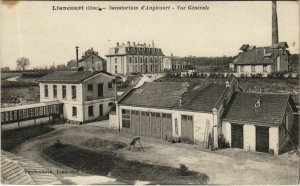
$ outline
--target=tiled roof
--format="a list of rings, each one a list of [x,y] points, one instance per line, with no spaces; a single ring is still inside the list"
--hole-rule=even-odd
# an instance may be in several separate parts
[[[206,84],[183,82],[148,82],[139,88],[135,89],[128,94],[120,103],[122,105],[126,105],[146,107],[154,107],[172,109],[178,109],[196,111],[205,111],[212,112],[212,110],[222,93],[225,88],[225,83],[221,85],[212,83],[208,84],[207,82]],[[182,103],[180,106],[179,101],[181,96]]]
[[[49,74],[38,79],[37,81],[40,82],[46,82],[65,83],[79,83],[88,78],[97,74],[102,73],[109,75],[111,75],[112,74],[102,71],[97,71],[93,72],[89,71],[56,71],[54,72]]]
[[[5,151],[1,151],[1,173],[2,183],[6,184],[21,185],[54,185],[63,184],[57,178],[54,174],[54,171],[48,170],[49,169],[43,167],[39,164],[30,160]],[[39,172],[37,173],[33,173],[35,172]]]
[[[249,48],[249,45],[244,45],[239,49],[244,51],[245,52],[240,52],[237,57],[236,60],[235,64],[240,65],[247,65],[266,64],[273,64],[275,60],[278,56],[282,55],[286,52],[288,55],[288,50],[281,50],[280,47],[275,48],[271,47],[265,47]],[[283,45],[285,44],[281,44],[279,45]]]
[[[233,96],[233,100],[229,106],[229,110],[224,113],[224,121],[238,122],[246,124],[256,123],[268,125],[277,125],[281,124],[283,119],[288,102],[292,103],[290,95],[286,94],[267,94],[245,93],[237,93]],[[255,103],[260,95],[260,107],[255,108]],[[291,105],[294,111],[295,107]]]

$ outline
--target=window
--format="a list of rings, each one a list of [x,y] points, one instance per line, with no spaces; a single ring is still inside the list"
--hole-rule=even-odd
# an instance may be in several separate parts
[[[117,65],[117,58],[115,58],[115,62]]]
[[[126,110],[122,109],[122,127],[125,128],[130,128],[130,110]]]
[[[139,62],[138,61],[136,56],[135,59],[135,63]]]
[[[88,114],[89,116],[93,116],[94,114],[94,107],[93,106],[89,106],[88,109]]]
[[[252,65],[251,68],[251,72],[255,72],[255,65]]]
[[[167,114],[163,113],[162,116],[162,118],[167,118],[171,119],[171,114]]]
[[[110,81],[108,84],[108,89],[112,89],[113,87],[113,85]]]
[[[129,63],[132,63],[132,59],[133,58],[129,57]]]
[[[182,120],[187,121],[193,121],[193,116],[186,115],[182,115]]]
[[[77,107],[72,107],[72,116],[77,116]]]
[[[62,87],[62,98],[66,98],[66,86],[64,84]]]
[[[178,121],[179,120],[175,119],[175,133],[178,134]]]
[[[76,99],[76,86],[72,86],[72,99]]]
[[[116,64],[115,66],[115,74],[117,74],[118,73],[117,66]]]
[[[88,84],[88,91],[93,91],[93,84]]]
[[[243,72],[244,72],[244,66],[242,64],[240,67],[240,71]]]
[[[57,96],[57,85],[53,85],[53,97],[56,98]]]
[[[44,85],[44,92],[45,90],[44,94],[45,92],[45,97],[48,97],[48,85]]]
[[[263,72],[267,72],[267,65],[263,65]]]
[[[113,102],[109,102],[108,105],[109,107],[113,107],[114,103]]]

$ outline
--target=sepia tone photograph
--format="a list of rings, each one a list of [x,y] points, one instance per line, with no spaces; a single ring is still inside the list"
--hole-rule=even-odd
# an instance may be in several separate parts
[[[300,185],[299,109],[299,1],[135,1],[16,1],[2,0],[0,6],[1,122],[1,184],[7,185],[214,185]]]

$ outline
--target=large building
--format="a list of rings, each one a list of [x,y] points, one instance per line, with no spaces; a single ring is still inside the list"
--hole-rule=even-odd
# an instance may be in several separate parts
[[[68,62],[67,67],[71,69],[76,69],[80,67],[83,67],[84,70],[91,71],[106,71],[106,60],[99,56],[98,52],[94,51],[93,48],[89,49],[83,53],[81,58],[79,60],[78,55],[78,48],[80,47],[76,47],[76,60],[72,60]]]
[[[172,137],[178,137],[187,138],[197,143],[206,147],[210,139],[216,148],[218,145],[218,130],[222,121],[220,120],[225,108],[231,99],[231,97],[238,87],[238,82],[232,75],[227,81],[225,80],[222,84],[210,83],[205,84],[185,82],[158,82],[146,83],[140,87],[130,90],[120,98],[116,107],[116,118],[110,116],[110,120],[115,119],[114,121],[110,121],[110,128],[118,128],[122,131],[127,132],[132,134],[163,139],[168,139]]]
[[[240,48],[241,51],[238,55],[230,65],[231,71],[234,71],[238,73],[238,75],[242,75],[249,76],[255,74],[261,74],[265,76],[272,73],[279,72],[284,72],[288,71],[289,56],[290,56],[289,50],[287,50],[288,46],[286,42],[280,42],[279,44],[275,44],[270,47],[260,47],[250,46],[246,44]]]
[[[286,42],[279,42],[278,31],[277,8],[276,1],[272,1],[272,45],[268,47],[259,47],[251,46],[247,44],[242,45],[240,49],[241,51],[229,66],[230,71],[236,72],[239,76],[243,75],[248,76],[256,74],[261,74],[265,76],[272,73],[281,72],[285,72],[289,70],[288,63],[289,65],[289,58],[290,54],[288,49],[287,51],[288,46]]]
[[[107,59],[107,72],[114,74],[121,74],[126,75],[134,73],[157,73],[163,71],[163,59],[164,55],[161,49],[154,46],[154,43],[151,44],[153,45],[139,44],[127,42],[127,44],[121,44],[117,43],[115,47],[109,49],[109,53],[106,55]]]
[[[187,138],[204,148],[212,147],[216,148],[227,143],[232,148],[239,148],[252,151],[269,152],[276,154],[280,154],[289,141],[294,125],[294,120],[297,110],[291,96],[287,94],[269,94],[247,93],[240,93],[238,83],[235,77],[231,75],[223,84],[217,83],[166,82],[158,82],[146,83],[139,87],[131,89],[118,99],[116,106],[116,112],[110,113],[110,128],[115,128],[130,134],[166,140],[175,137]],[[224,139],[223,144],[219,140]]]
[[[289,135],[294,128],[294,120],[297,110],[291,96],[287,94],[268,94],[246,93],[237,93],[234,98],[232,104],[223,119],[222,130],[225,137],[232,148],[238,148],[255,151],[266,152],[273,151],[274,154],[279,154],[284,148],[289,140]]]
[[[185,58],[174,56],[171,53],[171,56],[168,56],[164,57],[163,63],[163,67],[164,71],[180,72],[188,70],[191,66],[191,62]]]
[[[40,102],[48,102],[59,101],[63,103],[63,114],[64,118],[73,123],[84,123],[90,121],[99,119],[105,116],[111,109],[113,107],[116,96],[116,87],[113,81],[113,76],[105,72],[100,71],[96,72],[84,71],[57,71],[42,77],[38,80],[40,88]]]

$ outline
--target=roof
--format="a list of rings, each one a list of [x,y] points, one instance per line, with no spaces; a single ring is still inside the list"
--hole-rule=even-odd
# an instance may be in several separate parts
[[[176,82],[148,82],[139,88],[134,89],[125,97],[120,101],[120,105],[125,105],[145,107],[156,107],[160,108],[185,110],[196,111],[204,111],[211,112],[215,105],[226,88],[225,83],[221,85],[214,83],[204,83]],[[181,99],[182,104],[180,106],[179,101]]]
[[[251,65],[262,64],[260,65],[267,64],[273,64],[276,58],[281,55],[287,54],[289,53],[288,50],[282,50],[281,48],[285,46],[284,43],[280,43],[280,46],[282,47],[275,47],[277,48],[271,47],[249,47],[249,45],[244,45],[239,49],[244,51],[242,52],[240,52],[237,57],[236,60],[235,64],[240,65]]]
[[[58,100],[56,101],[51,101],[36,103],[32,104],[20,105],[8,107],[1,108],[1,112],[4,112],[18,110],[32,108],[40,107],[45,106],[52,105],[61,104],[62,102]]]
[[[72,83],[77,84],[75,83],[80,83],[86,79],[93,76],[97,74],[105,74],[110,76],[113,75],[109,73],[104,71],[97,71],[93,72],[89,71],[56,71],[40,78],[36,81],[41,82],[63,83]]]
[[[274,125],[276,126],[281,124],[285,113],[288,102],[292,102],[290,94],[268,94],[246,93],[236,93],[233,97],[232,101],[229,106],[229,110],[226,112],[224,112],[224,120],[227,121],[236,122],[244,124],[249,124],[253,123],[257,124]],[[255,107],[258,97],[260,97],[260,107],[256,108]],[[291,105],[293,110],[295,110],[295,106]]]
[[[39,164],[30,160],[16,155],[8,152],[2,151],[1,152],[1,173],[2,183],[6,184],[21,185],[42,185],[47,184],[45,185],[63,184],[57,178],[54,174],[55,172],[52,170],[47,169],[43,167]]]

